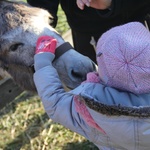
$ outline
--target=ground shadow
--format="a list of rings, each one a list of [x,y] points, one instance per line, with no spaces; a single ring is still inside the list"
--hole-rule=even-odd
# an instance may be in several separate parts
[[[0,110],[0,117],[2,117],[4,115],[9,113],[10,111],[15,112],[16,108],[18,103],[25,101],[26,99],[30,99],[31,97],[35,95],[36,94],[34,94],[30,92],[25,91],[23,92],[17,97],[10,102],[5,105],[6,106],[1,109]]]
[[[78,142],[74,143],[76,142],[71,143],[67,143],[63,148],[62,150],[99,150],[95,145],[87,140],[82,142]]]

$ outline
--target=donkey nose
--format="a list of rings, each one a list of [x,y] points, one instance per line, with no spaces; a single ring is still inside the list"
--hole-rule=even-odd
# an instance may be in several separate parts
[[[72,80],[73,81],[79,83],[80,83],[86,80],[86,77],[87,73],[92,72],[96,70],[96,64],[93,62],[92,62],[89,67],[84,66],[86,67],[81,66],[83,67],[78,66],[80,67],[74,67],[70,69],[70,71],[69,75]]]
[[[85,80],[86,80],[86,71],[82,71],[84,70],[80,71],[78,68],[72,68],[70,72],[70,76],[73,81],[78,82],[76,81],[81,82]]]

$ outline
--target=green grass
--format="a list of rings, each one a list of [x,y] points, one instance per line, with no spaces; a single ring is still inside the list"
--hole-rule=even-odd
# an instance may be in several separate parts
[[[41,102],[38,96],[31,93],[29,93],[25,91],[20,95],[10,104],[0,111],[0,150],[97,150],[97,148],[83,137],[73,132],[54,122],[50,119],[49,119],[44,110]],[[58,12],[59,21],[56,29],[62,34],[66,32],[69,28],[68,24],[66,23],[66,19],[62,10],[59,7],[59,14]]]
[[[66,18],[63,11],[62,10],[60,6],[59,5],[59,10],[57,16],[58,14],[58,22],[56,28],[57,31],[61,34],[63,34],[70,29],[70,28],[66,20]]]

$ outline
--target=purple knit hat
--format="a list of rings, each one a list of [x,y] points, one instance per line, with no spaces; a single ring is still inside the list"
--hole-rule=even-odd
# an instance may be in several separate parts
[[[150,33],[146,28],[145,26],[138,22],[133,22],[121,26],[115,27],[104,33],[99,40],[96,48],[98,67],[98,71],[101,78],[106,85],[119,89],[120,89],[132,92],[136,94],[149,93],[150,91]]]

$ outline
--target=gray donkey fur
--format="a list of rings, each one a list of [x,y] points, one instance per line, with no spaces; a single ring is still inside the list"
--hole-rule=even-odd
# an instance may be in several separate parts
[[[17,84],[21,86],[24,89],[30,91],[36,91],[36,89],[33,80],[33,75],[34,71],[33,67],[34,63],[33,57],[34,57],[36,42],[39,36],[43,35],[47,35],[52,36],[58,40],[57,47],[65,43],[64,39],[58,34],[56,30],[49,25],[50,23],[49,21],[51,17],[49,13],[45,10],[38,8],[32,7],[25,3],[17,2],[12,2],[0,0],[0,66],[3,70],[7,71]],[[53,66],[57,69],[60,78],[65,85],[70,88],[74,88],[80,84],[85,78],[87,73],[96,69],[92,61],[88,58],[82,55],[77,52],[72,48],[57,59],[53,62]]]

